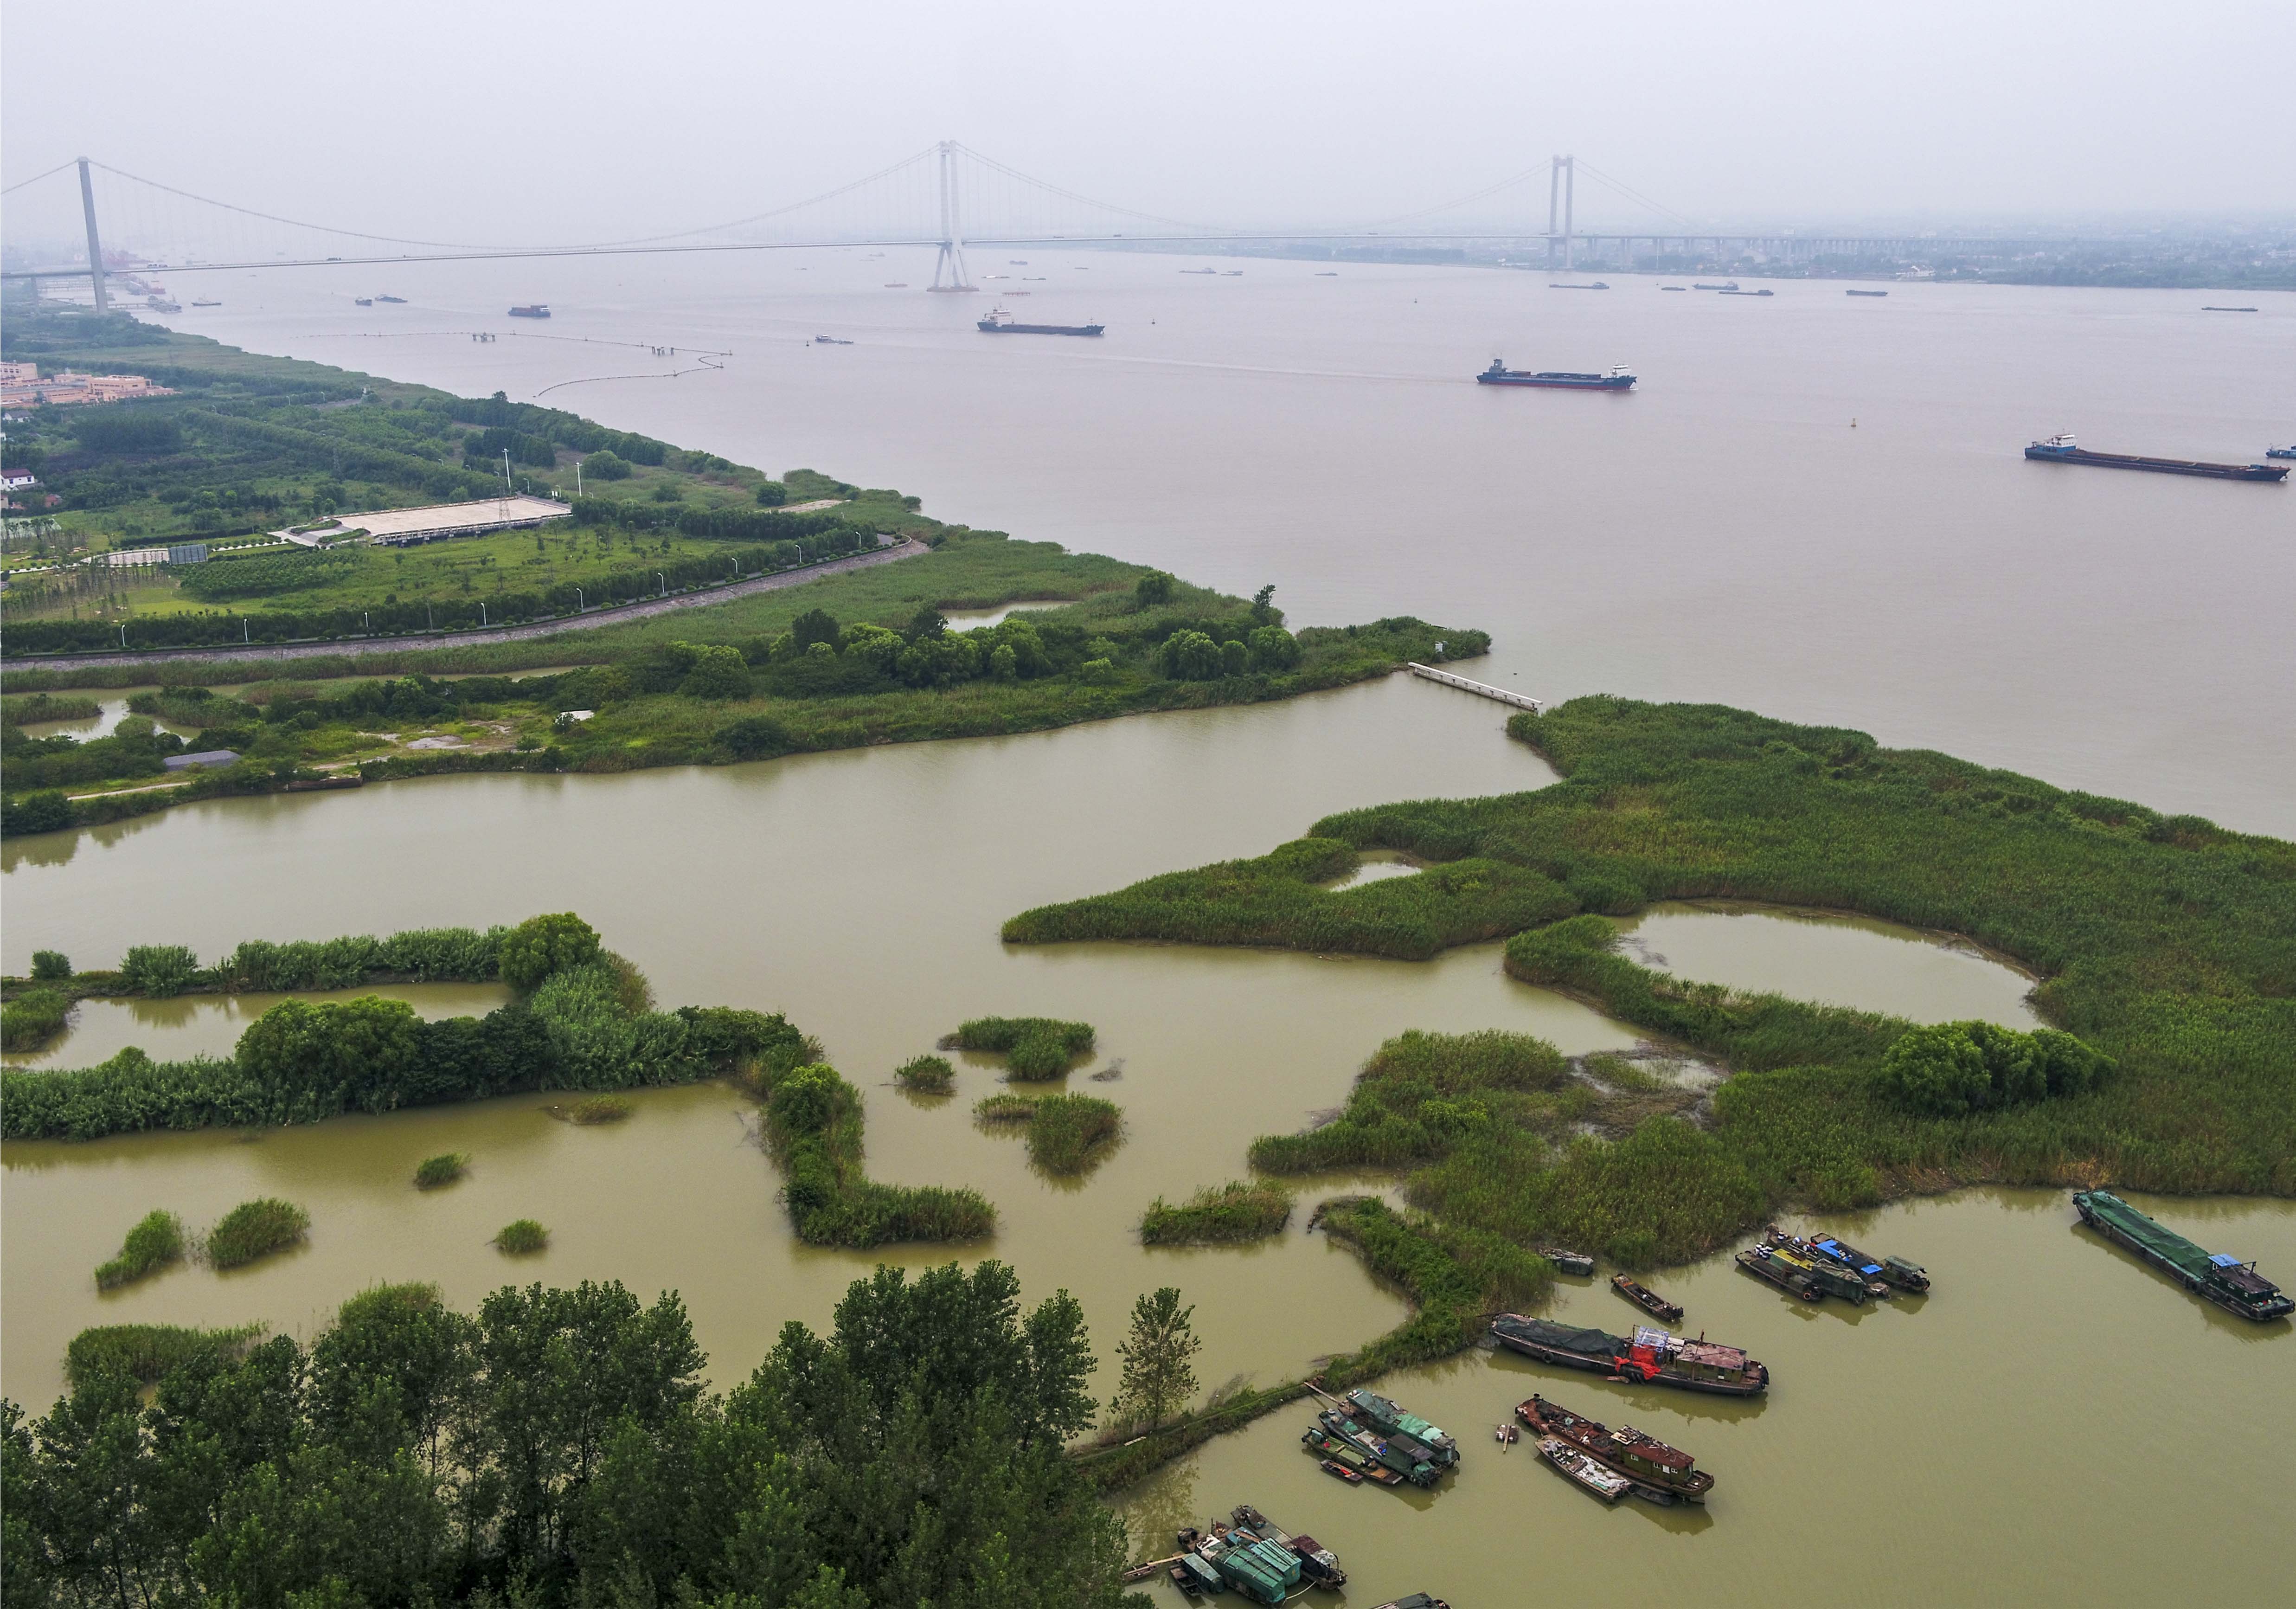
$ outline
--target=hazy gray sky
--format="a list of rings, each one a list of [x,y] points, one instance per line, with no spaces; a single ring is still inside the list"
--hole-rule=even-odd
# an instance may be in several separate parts
[[[2296,210],[2296,131],[2285,66],[2296,7],[2257,0],[1936,0],[1899,7],[1800,0],[1364,4],[1329,0],[1106,6],[1037,0],[788,3],[376,0],[372,4],[10,0],[0,10],[0,150],[9,184],[79,153],[184,188],[294,216],[438,240],[591,240],[700,225],[804,196],[952,137],[1037,176],[1145,210],[1226,223],[1368,219],[1462,194],[1567,150],[1700,221],[2123,212],[2279,213]],[[1647,225],[1656,218],[1582,188],[1580,224]],[[1519,215],[1544,217],[1544,191],[1514,197]],[[27,204],[10,222],[15,236],[43,210]]]

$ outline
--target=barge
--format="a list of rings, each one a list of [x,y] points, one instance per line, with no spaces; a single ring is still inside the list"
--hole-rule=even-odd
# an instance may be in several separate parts
[[[1009,312],[998,308],[977,323],[977,329],[982,332],[1071,336],[1097,338],[1104,334],[1104,325],[1098,324],[1078,325],[1026,324],[1016,322]]]
[[[1316,1587],[1334,1591],[1346,1584],[1348,1579],[1336,1556],[1309,1535],[1292,1535],[1275,1524],[1260,1511],[1250,1504],[1239,1505],[1230,1511],[1233,1524],[1246,1528],[1260,1538],[1287,1549],[1299,1557],[1302,1579]]]
[[[1660,1498],[1702,1503],[1715,1483],[1712,1474],[1695,1468],[1693,1457],[1624,1424],[1613,1432],[1601,1422],[1588,1419],[1536,1394],[1517,1407],[1516,1415],[1535,1434],[1561,1439],[1625,1475]]]
[[[1893,1256],[1875,1260],[1832,1236],[1810,1238],[1804,1243],[1811,1252],[1838,1263],[1870,1282],[1881,1282],[1902,1291],[1925,1293],[1931,1285],[1924,1268],[1904,1259]]]
[[[1446,1470],[1456,1466],[1456,1447],[1451,1450],[1452,1463],[1438,1463],[1438,1453],[1406,1433],[1385,1433],[1356,1422],[1346,1414],[1327,1408],[1318,1415],[1318,1426],[1302,1438],[1313,1449],[1362,1468],[1367,1476],[1390,1483],[1398,1479],[1424,1488],[1433,1488]]]
[[[1667,1300],[1626,1274],[1622,1272],[1614,1275],[1610,1282],[1615,1291],[1647,1312],[1667,1323],[1679,1323],[1685,1316],[1681,1305]]]
[[[540,319],[546,319],[552,316],[549,308],[544,303],[512,307],[509,310],[509,316]]]
[[[1344,1401],[1351,1419],[1387,1438],[1405,1438],[1427,1452],[1427,1462],[1439,1468],[1456,1467],[1461,1458],[1456,1440],[1428,1421],[1407,1411],[1390,1399],[1360,1388],[1348,1391]]]
[[[1815,1302],[1822,1300],[1825,1293],[1803,1270],[1775,1258],[1769,1246],[1759,1245],[1738,1252],[1734,1260],[1740,1269],[1780,1287],[1797,1299]]]
[[[1517,371],[1506,368],[1502,358],[1495,357],[1489,367],[1476,376],[1480,384],[1611,391],[1625,391],[1632,389],[1637,378],[1628,365],[1617,365],[1600,374],[1571,372],[1535,372]]]
[[[1626,1383],[1659,1384],[1685,1390],[1734,1396],[1754,1396],[1765,1392],[1770,1381],[1767,1367],[1738,1348],[1674,1336],[1661,1330],[1638,1326],[1630,1341],[1595,1328],[1581,1328],[1515,1314],[1502,1314],[1492,1321],[1491,1334],[1499,1345],[1541,1361],[1598,1373]]]
[[[1805,1273],[1820,1290],[1857,1305],[1888,1299],[1891,1288],[1879,1277],[1878,1265],[1871,1274],[1821,1250],[1815,1243],[1786,1233],[1773,1225],[1767,1227],[1764,1242],[1775,1260]]]
[[[2076,1191],[2071,1200],[2084,1224],[2162,1270],[2200,1297],[2252,1321],[2267,1323],[2296,1313],[2296,1301],[2256,1271],[2255,1264],[2227,1254],[2211,1253],[2106,1191]]]
[[[2079,447],[2074,434],[2062,433],[2029,444],[2023,454],[2030,460],[2237,480],[2283,482],[2290,472],[2287,469],[2262,464],[2237,464],[2168,459],[2122,454],[2099,453]]]

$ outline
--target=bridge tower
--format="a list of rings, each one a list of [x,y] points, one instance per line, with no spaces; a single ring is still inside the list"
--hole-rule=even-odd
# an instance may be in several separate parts
[[[1562,250],[1562,268],[1573,267],[1574,250],[1572,218],[1575,196],[1575,155],[1557,155],[1551,157],[1549,212],[1546,234],[1549,267],[1554,267],[1554,249],[1559,238]]]
[[[959,206],[955,142],[947,141],[939,143],[939,189],[941,235],[931,292],[967,292],[978,290],[968,282],[963,252]]]
[[[83,206],[87,252],[94,292],[94,306],[99,314],[108,310],[108,292],[92,186],[89,159],[78,159],[78,177]]]

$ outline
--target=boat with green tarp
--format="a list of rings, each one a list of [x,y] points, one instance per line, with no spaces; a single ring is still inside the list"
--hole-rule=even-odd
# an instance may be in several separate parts
[[[2075,1191],[2071,1201],[2085,1224],[2165,1272],[2197,1295],[2229,1311],[2259,1323],[2285,1318],[2296,1310],[2296,1301],[2256,1270],[2255,1264],[2227,1254],[2210,1252],[2107,1191]]]

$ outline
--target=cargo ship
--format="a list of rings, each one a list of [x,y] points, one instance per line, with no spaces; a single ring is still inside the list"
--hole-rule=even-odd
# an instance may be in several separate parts
[[[1850,289],[1846,291],[1847,296],[1865,298],[1886,298],[1890,293],[1885,290],[1874,290]]]
[[[1733,280],[1718,283],[1711,283],[1702,282],[1693,282],[1692,289],[1699,291],[1735,291],[1739,289],[1738,282]]]
[[[2106,1191],[2076,1191],[2071,1200],[2084,1223],[2158,1268],[2206,1301],[2256,1322],[2270,1322],[2296,1313],[2296,1301],[2257,1272],[2253,1261],[2245,1263],[2229,1254],[2211,1254]]]
[[[1587,1370],[1635,1383],[1653,1383],[1724,1395],[1751,1396],[1764,1393],[1770,1381],[1767,1368],[1738,1348],[1679,1337],[1646,1326],[1637,1326],[1631,1341],[1593,1328],[1580,1328],[1516,1314],[1502,1314],[1493,1320],[1491,1334],[1499,1345],[1539,1360]]]
[[[1570,283],[1550,282],[1549,288],[1554,289],[1595,291],[1606,291],[1611,288],[1606,283],[1597,281],[1582,283]]]
[[[1588,1419],[1536,1394],[1515,1409],[1518,1418],[1536,1434],[1560,1439],[1634,1481],[1639,1488],[1649,1488],[1654,1496],[1702,1503],[1715,1483],[1713,1474],[1695,1468],[1693,1457],[1624,1424],[1614,1433],[1601,1422]]]
[[[2284,480],[2290,471],[2261,464],[2243,465],[2167,459],[2130,455],[2101,453],[2078,447],[2073,434],[2064,433],[2029,444],[2023,456],[2031,460],[2239,480],[2279,482]]]
[[[1099,337],[1104,333],[1104,324],[1070,325],[1026,324],[1016,322],[1009,312],[998,308],[979,322],[977,327],[981,332]]]
[[[546,319],[552,316],[546,304],[530,304],[512,307],[508,310],[510,316]]]
[[[1501,358],[1495,357],[1489,367],[1477,375],[1479,384],[1521,386],[1594,390],[1623,391],[1632,389],[1637,378],[1627,365],[1618,365],[1601,374],[1566,372],[1528,372],[1507,369]]]
[[[2269,458],[2296,460],[2296,446],[2282,446],[2275,445],[2266,448],[2266,456]],[[195,304],[193,305],[221,305],[219,304]]]

